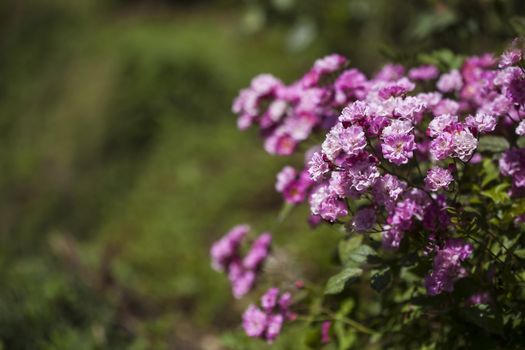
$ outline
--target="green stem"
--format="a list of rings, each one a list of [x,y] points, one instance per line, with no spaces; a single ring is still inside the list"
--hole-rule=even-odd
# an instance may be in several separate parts
[[[352,319],[345,317],[340,317],[331,313],[329,313],[328,317],[324,318],[312,318],[301,316],[299,316],[295,319],[299,321],[312,322],[338,321],[346,324],[350,326],[356,330],[368,334],[373,334],[377,332]]]

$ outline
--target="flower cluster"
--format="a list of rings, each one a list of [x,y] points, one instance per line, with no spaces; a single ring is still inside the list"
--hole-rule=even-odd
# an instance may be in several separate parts
[[[510,176],[512,179],[512,185],[511,194],[518,196],[522,196],[525,192],[525,148],[515,148],[505,151],[499,161],[499,168],[502,175],[506,176]]]
[[[429,295],[436,295],[445,292],[453,292],[454,281],[467,275],[467,270],[460,264],[472,254],[473,249],[472,245],[466,243],[460,239],[448,239],[442,248],[438,250],[434,259],[433,268],[431,272],[425,279],[425,285]]]
[[[242,90],[234,102],[232,109],[238,116],[238,128],[245,129],[253,124],[257,124],[265,140],[263,145],[268,153],[281,155],[289,155],[295,151],[299,143],[307,139],[315,128],[330,128],[337,116],[337,109],[356,96],[363,96],[364,92],[362,84],[366,79],[362,73],[354,69],[344,71],[337,76],[348,61],[343,57],[335,54],[316,61],[314,65],[302,78],[290,85],[286,85],[280,80],[269,74],[263,74],[254,78],[248,88]]]
[[[235,297],[239,298],[246,294],[253,288],[258,273],[269,253],[272,238],[269,233],[263,233],[253,242],[249,250],[243,258],[241,255],[240,248],[243,240],[250,230],[249,225],[237,225],[231,229],[228,233],[219,240],[213,244],[210,252],[212,260],[212,267],[218,271],[227,273],[229,279],[232,285],[232,292]]]
[[[297,204],[301,203],[306,199],[313,184],[313,181],[306,170],[299,172],[290,166],[286,166],[278,173],[275,187],[278,192],[282,193],[285,201],[292,204]]]
[[[366,241],[367,247],[356,252],[382,252],[388,258],[370,259],[370,264],[383,264],[384,277],[378,272],[374,290],[380,283],[390,284],[387,275],[392,269],[390,256],[400,252],[422,262],[416,267],[426,269],[419,276],[428,296],[454,292],[455,282],[472,274],[486,273],[463,301],[463,305],[496,304],[496,295],[486,287],[493,282],[485,277],[499,268],[491,256],[508,272],[519,257],[513,251],[520,245],[519,234],[513,231],[510,238],[494,235],[490,230],[522,229],[525,216],[525,148],[521,136],[525,136],[525,65],[521,41],[515,41],[499,58],[489,54],[469,57],[445,69],[427,64],[406,69],[399,64],[388,64],[371,77],[348,65],[348,60],[336,54],[317,60],[303,77],[289,86],[267,73],[253,79],[249,88],[242,90],[233,105],[241,130],[255,124],[260,128],[265,148],[270,154],[289,155],[298,150],[298,144],[310,141],[301,167],[286,166],[278,173],[275,188],[288,204],[308,203],[310,211],[309,223],[313,226],[323,223],[338,225],[356,242]],[[269,243],[254,243],[250,252],[242,260],[237,253],[240,241],[248,231],[243,225],[233,230],[212,248],[213,265],[218,269],[228,271],[237,298],[252,287],[255,274],[268,252]],[[243,325],[247,335],[273,341],[280,332],[283,322],[294,317],[288,308],[291,296],[273,287],[263,296],[260,307],[251,304],[243,315]],[[347,275],[359,274],[371,266],[362,264],[335,277],[337,288],[327,288],[327,294],[334,293]],[[320,343],[329,343],[331,322],[323,318]],[[338,254],[351,254],[343,247]],[[363,261],[359,255],[352,263]],[[484,234],[492,236],[483,242]],[[396,282],[403,279],[400,272]]]
[[[289,309],[292,302],[292,295],[288,292],[283,293],[277,288],[270,288],[261,298],[261,309],[251,303],[243,314],[243,327],[247,335],[251,337],[257,337],[265,340],[270,343],[273,342],[280,333],[284,322],[288,320],[293,320],[297,316]]]
[[[344,101],[347,105],[330,127],[320,148],[310,156],[306,169],[313,183],[305,179],[305,171],[298,172],[287,166],[278,176],[277,188],[289,203],[300,204],[308,194],[313,223],[322,220],[333,223],[341,221],[351,213],[348,203],[369,198],[370,203],[359,209],[353,216],[350,227],[357,232],[366,232],[378,225],[383,234],[383,247],[391,249],[398,248],[406,232],[418,227],[417,221],[434,236],[438,232],[443,238],[452,233],[446,208],[449,204],[446,197],[431,193],[448,190],[455,179],[455,158],[465,164],[473,160],[480,135],[497,132],[525,115],[521,90],[523,86],[523,71],[514,65],[522,58],[515,52],[503,54],[500,62],[489,54],[467,58],[462,67],[439,74],[437,67],[429,65],[412,68],[405,77],[405,69],[398,65],[387,65],[371,79],[354,69],[338,72],[341,65],[332,64],[330,73],[339,72],[339,78],[331,79],[336,83],[343,75],[350,89],[339,89],[335,95],[333,85],[322,86],[327,95],[341,96],[327,101],[331,106],[325,110],[333,111]],[[427,175],[409,183],[398,175],[397,167],[407,165],[411,162],[428,169]],[[520,167],[516,165],[502,165],[502,173],[513,177],[515,187],[522,187]],[[435,85],[435,90],[423,91],[418,82]],[[386,211],[386,218],[383,223],[377,222],[377,212]],[[518,159],[516,151],[509,151],[504,159]],[[517,133],[521,134],[524,125],[518,126]],[[323,75],[308,73],[316,77]]]

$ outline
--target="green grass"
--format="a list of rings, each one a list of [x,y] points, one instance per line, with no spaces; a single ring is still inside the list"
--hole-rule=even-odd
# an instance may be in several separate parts
[[[6,128],[2,142],[0,187],[6,202],[0,207],[2,221],[1,274],[12,285],[3,292],[4,314],[0,336],[8,348],[40,347],[53,349],[105,347],[164,348],[196,348],[218,343],[223,330],[238,329],[242,310],[257,293],[241,301],[233,300],[226,277],[211,270],[208,254],[210,244],[237,222],[250,222],[256,231],[270,230],[274,233],[278,256],[288,265],[287,272],[299,277],[318,274],[329,265],[324,249],[333,249],[337,233],[322,230],[314,233],[306,226],[306,208],[299,208],[283,223],[276,222],[282,199],[273,191],[275,174],[288,160],[266,155],[254,130],[240,134],[230,111],[231,100],[253,75],[267,71],[291,81],[312,62],[316,52],[293,56],[284,51],[275,32],[250,40],[240,35],[231,17],[212,14],[180,16],[109,18],[73,32],[74,43],[64,47],[64,53],[50,54],[38,73],[32,77],[16,73],[20,66],[10,66],[17,83],[5,88],[7,98],[0,105],[0,121]],[[280,279],[270,273],[261,286]],[[21,331],[29,332],[27,341],[16,337]],[[228,347],[240,335],[227,338]],[[307,261],[300,269],[296,260]],[[15,48],[25,53],[23,44]]]

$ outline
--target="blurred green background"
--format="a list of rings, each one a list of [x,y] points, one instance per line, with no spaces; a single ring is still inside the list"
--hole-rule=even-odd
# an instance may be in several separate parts
[[[305,223],[307,208],[297,208],[283,224],[276,220],[282,202],[273,189],[275,174],[285,163],[302,164],[301,155],[291,160],[267,156],[255,131],[239,133],[229,107],[236,94],[256,74],[269,71],[289,83],[306,71],[316,57],[336,52],[348,55],[356,66],[369,73],[390,59],[416,65],[419,52],[448,48],[464,54],[501,49],[523,26],[524,1],[505,1],[279,0],[266,1],[202,0],[198,1],[94,0],[2,0],[0,8],[0,349],[244,349],[268,347],[258,341],[247,341],[240,330],[240,313],[250,300],[233,301],[226,277],[211,270],[208,256],[209,244],[236,223],[249,222],[257,231],[272,230],[278,248],[276,254],[288,273],[321,281],[331,274],[330,255],[338,235],[328,228],[311,231]],[[292,330],[275,344],[275,348],[300,349],[296,334],[301,327]]]

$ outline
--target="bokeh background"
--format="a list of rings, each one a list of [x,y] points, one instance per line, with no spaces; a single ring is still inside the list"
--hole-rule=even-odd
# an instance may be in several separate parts
[[[272,230],[277,247],[276,254],[287,265],[287,272],[321,280],[333,273],[329,257],[338,237],[328,228],[311,231],[305,221],[307,208],[296,208],[283,223],[277,220],[282,201],[273,190],[275,174],[285,163],[301,164],[302,159],[283,159],[265,154],[255,131],[239,133],[229,106],[238,91],[257,73],[270,72],[290,83],[308,69],[315,58],[334,52],[346,54],[354,65],[370,74],[388,60],[410,64],[452,59],[448,49],[463,54],[502,49],[516,33],[524,32],[525,1],[461,0],[452,1],[358,0],[163,0],[1,0],[0,5],[0,349],[260,349],[267,345],[246,339],[239,327],[240,314],[249,300],[234,301],[225,277],[211,270],[208,256],[209,244],[236,223],[249,222],[256,231]],[[302,349],[298,328],[293,328],[274,345],[278,349]]]

